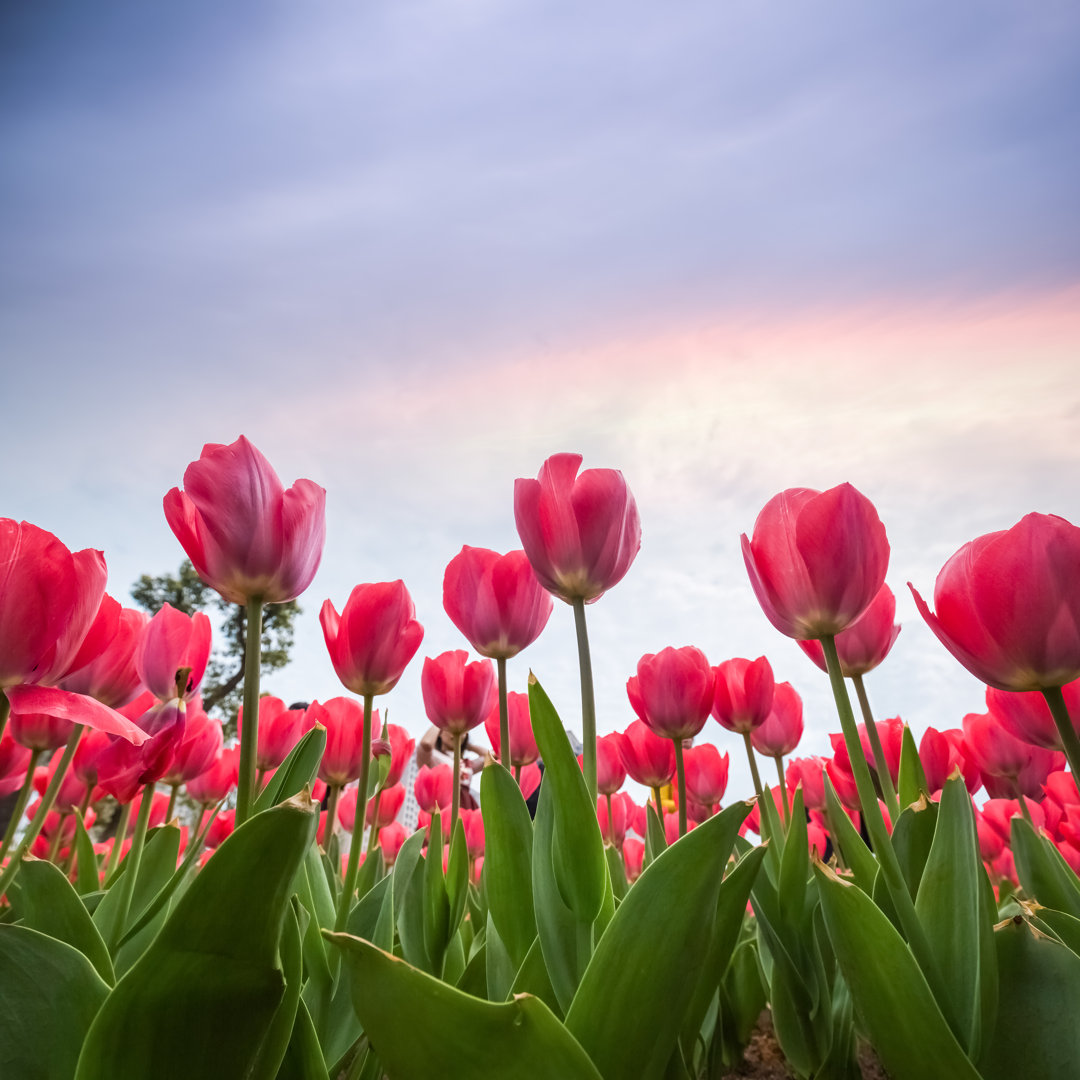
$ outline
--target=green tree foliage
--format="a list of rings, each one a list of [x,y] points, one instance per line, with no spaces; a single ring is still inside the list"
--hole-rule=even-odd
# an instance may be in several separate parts
[[[199,579],[190,561],[185,559],[176,574],[142,575],[132,588],[131,595],[138,606],[153,614],[167,603],[191,616],[196,611],[216,608],[221,614],[221,628],[215,633],[213,649],[202,688],[203,706],[209,712],[215,710],[225,724],[226,735],[235,732],[236,714],[242,702],[242,686],[246,649],[246,620],[244,608],[226,601]],[[262,637],[262,676],[288,665],[294,640],[294,620],[301,610],[296,600],[285,603],[266,605],[264,609]]]

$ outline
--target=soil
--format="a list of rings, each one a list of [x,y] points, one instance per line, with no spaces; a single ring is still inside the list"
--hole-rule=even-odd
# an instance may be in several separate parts
[[[729,1078],[744,1080],[794,1080],[795,1075],[787,1066],[786,1061],[774,1034],[770,1012],[766,1009],[762,1014],[747,1046],[741,1063],[724,1075]],[[865,1044],[859,1046],[858,1060],[863,1080],[890,1080],[887,1074],[871,1048]]]

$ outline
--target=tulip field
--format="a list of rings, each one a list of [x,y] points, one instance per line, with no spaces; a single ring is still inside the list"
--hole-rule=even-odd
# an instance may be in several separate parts
[[[235,746],[200,705],[212,634],[210,619],[165,606],[150,618],[107,595],[103,553],[75,551],[35,525],[0,518],[0,790],[15,801],[0,853],[0,1077],[4,1080],[352,1080],[513,1077],[535,1080],[706,1080],[744,1069],[745,1047],[769,1031],[791,1077],[983,1080],[1073,1080],[1080,1075],[1080,716],[1080,527],[1041,513],[967,543],[944,565],[932,589],[911,585],[918,610],[945,650],[986,685],[986,712],[916,737],[899,719],[874,720],[865,685],[897,639],[886,530],[870,500],[847,483],[824,492],[792,487],[767,502],[741,546],[749,585],[778,633],[796,640],[830,683],[838,715],[831,756],[799,756],[802,701],[761,656],[711,663],[699,647],[660,647],[627,673],[627,699],[637,718],[624,731],[597,735],[587,611],[630,571],[642,540],[637,505],[622,474],[558,453],[515,486],[513,511],[522,549],[503,554],[466,544],[444,569],[444,610],[463,637],[461,649],[420,658],[424,635],[405,582],[366,583],[323,603],[319,621],[343,695],[292,709],[259,688],[262,609],[301,596],[318,571],[326,534],[323,488],[305,479],[286,489],[265,457],[245,438],[206,447],[164,499],[165,517],[202,581],[247,612],[244,699]],[[580,712],[559,716],[535,671],[525,694],[507,692],[507,669],[545,630],[556,599],[573,607],[581,688]],[[382,717],[404,675],[419,678],[425,710],[452,763],[415,768],[416,739]],[[460,784],[467,733],[484,725],[494,752],[479,774],[479,809]],[[724,803],[730,753],[746,753],[756,793],[752,801]],[[95,839],[105,808],[120,808],[116,836]],[[651,793],[642,806],[624,789],[628,778]],[[402,820],[408,797],[420,806],[415,829]],[[566,730],[582,732],[580,756]]]

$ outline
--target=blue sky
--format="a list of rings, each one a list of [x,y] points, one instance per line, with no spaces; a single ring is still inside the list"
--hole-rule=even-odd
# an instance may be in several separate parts
[[[402,577],[413,591],[431,654],[462,644],[440,608],[441,570],[463,543],[514,547],[511,486],[557,450],[580,449],[588,464],[623,468],[642,508],[644,548],[628,578],[591,610],[602,730],[630,719],[622,687],[641,653],[693,642],[714,661],[764,652],[807,699],[807,751],[823,751],[836,724],[816,670],[757,611],[738,553],[738,538],[775,490],[852,481],[876,501],[890,534],[903,634],[869,691],[881,713],[943,728],[981,705],[980,690],[918,621],[903,582],[929,590],[938,567],[962,542],[1039,509],[1080,521],[1076,480],[1080,459],[1080,244],[1079,185],[1080,13],[1069,3],[545,4],[475,3],[199,3],[163,10],[136,3],[9,5],[0,18],[0,367],[7,433],[0,472],[0,513],[51,528],[72,547],[103,547],[118,597],[141,572],[173,570],[182,556],[159,505],[204,443],[249,435],[287,480],[306,475],[327,487],[329,534],[324,564],[305,599],[295,664],[268,687],[290,699],[338,694],[315,617],[324,597],[341,605],[353,583]],[[525,655],[573,727],[577,698],[570,612],[559,605],[546,635]],[[393,718],[420,730],[419,658],[388,702]]]

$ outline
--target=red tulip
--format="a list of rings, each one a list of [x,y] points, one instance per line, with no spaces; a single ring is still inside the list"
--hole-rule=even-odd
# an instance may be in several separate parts
[[[309,716],[305,709],[287,709],[283,700],[266,694],[259,699],[256,762],[256,768],[260,770],[276,769],[285,759],[300,739],[315,724],[315,716]],[[244,725],[243,706],[238,711],[238,729],[241,733]]]
[[[823,811],[826,805],[823,773],[827,766],[827,759],[820,756],[800,757],[789,760],[785,773],[785,783],[792,792],[802,784],[804,807],[809,810]]]
[[[382,790],[378,800],[378,827],[381,828],[395,821],[403,805],[406,793],[403,785],[397,784]],[[368,800],[365,816],[365,821],[368,826],[373,825],[375,806],[375,799]],[[353,822],[351,821],[344,827],[351,830]],[[353,798],[354,814],[356,800],[358,793]]]
[[[754,805],[744,821],[740,832],[749,831],[761,836],[760,813],[760,807],[756,799]],[[783,796],[778,786],[766,787],[763,797],[772,797],[776,809],[778,819],[784,812],[783,803]]]
[[[161,779],[164,783],[171,785],[183,784],[199,776],[212,766],[222,752],[223,744],[222,724],[209,716],[200,707],[192,703],[188,707],[183,738],[174,749],[172,759]]]
[[[451,620],[480,655],[494,659],[512,657],[536,640],[546,625],[553,607],[551,598],[538,581],[523,550],[516,550],[503,555],[488,549],[465,546],[446,567],[443,586],[443,606]]]
[[[919,745],[919,754],[930,793],[934,795],[942,790],[947,779],[959,768],[969,792],[973,794],[982,786],[982,778],[979,769],[966,749],[963,732],[958,729],[948,729],[941,732],[931,726],[924,733]]]
[[[966,749],[981,773],[985,787],[992,798],[1015,796],[1017,792],[1034,799],[1042,797],[1042,786],[1051,772],[1064,768],[1065,760],[1062,754],[1040,748],[1021,742],[1006,731],[991,713],[966,715],[963,722]]]
[[[631,705],[638,716],[656,734],[668,739],[683,739],[692,737],[699,733],[708,718],[713,702],[716,677],[703,652],[692,645],[680,648],[668,647],[655,654],[646,654],[638,662],[636,675],[627,681],[627,692]]]
[[[211,644],[211,626],[208,617],[202,611],[189,616],[166,603],[151,619],[143,631],[136,654],[136,665],[143,683],[159,701],[174,699],[178,695],[177,678],[180,671],[187,668],[189,673],[181,695],[188,701],[197,694],[206,670]]]
[[[520,789],[523,797],[526,801],[534,794],[539,787],[542,780],[542,773],[538,764],[534,762],[522,767],[520,778]]]
[[[774,676],[768,660],[763,656],[754,661],[738,658],[725,661],[715,668],[715,692],[712,714],[721,725],[731,731],[744,734],[763,724],[771,712],[774,693]]]
[[[239,746],[223,750],[206,770],[186,783],[187,795],[193,800],[203,806],[212,806],[223,800],[236,785],[238,780],[239,756]]]
[[[454,780],[451,766],[443,764],[430,768],[424,765],[420,768],[414,781],[414,793],[420,809],[430,815],[437,806],[443,813],[450,808],[452,797]]]
[[[235,810],[221,811],[215,818],[207,830],[204,843],[207,848],[215,849],[226,839],[231,835],[235,827]]]
[[[876,724],[889,774],[894,784],[898,783],[900,759],[905,726],[899,716],[878,722]],[[829,736],[834,752],[834,758],[844,771],[851,775],[850,761],[847,748],[843,735],[833,732]],[[864,756],[871,770],[875,769],[874,755],[865,724],[858,724],[857,729]]]
[[[415,747],[415,740],[404,727],[394,724],[387,724],[388,737],[391,749],[391,761],[390,770],[384,783],[384,787],[390,787],[400,782],[401,778],[408,763],[412,758]]]
[[[329,599],[325,602],[319,615],[331,660],[341,682],[354,693],[362,695],[379,695],[389,692],[396,684],[421,643],[424,628],[416,621],[413,602],[403,582],[399,580],[394,582],[357,585],[352,591],[340,616]]]
[[[622,850],[628,883],[632,884],[640,875],[642,871],[644,848],[643,842],[630,838],[626,838],[623,843]]]
[[[1041,804],[1046,818],[1047,828],[1058,836],[1058,827],[1062,819],[1071,807],[1080,805],[1080,797],[1075,783],[1070,773],[1059,770],[1050,773],[1043,787],[1045,796]]]
[[[843,806],[850,810],[860,811],[860,802],[856,784],[850,766],[850,761],[845,748],[842,762],[838,759],[840,754],[826,760],[826,772],[839,800]]]
[[[676,766],[674,745],[671,740],[657,736],[643,721],[637,720],[632,722],[620,736],[619,748],[626,772],[633,780],[650,788],[660,787],[668,783],[674,775]]]
[[[517,767],[524,766],[538,759],[539,753],[533,734],[527,694],[510,691],[507,695],[507,703],[510,743],[510,758],[509,765]],[[502,760],[501,749],[499,700],[495,698],[484,722],[485,730],[495,756]]]
[[[890,651],[900,631],[900,625],[894,625],[895,613],[895,597],[888,585],[883,584],[863,614],[834,638],[843,675],[850,678],[863,675],[880,665]],[[798,645],[822,671],[828,671],[822,647],[818,640],[799,640]]]
[[[143,786],[159,780],[167,771],[176,748],[183,739],[186,721],[186,707],[183,701],[175,698],[168,702],[156,704],[138,718],[137,725],[149,736],[142,745],[136,746],[120,738],[97,757],[98,784],[121,803],[130,802]]]
[[[725,753],[721,754],[713,744],[703,744],[685,750],[685,778],[687,798],[705,806],[710,807],[722,801],[727,786],[729,770],[729,755]]]
[[[358,702],[351,698],[335,697],[323,703],[313,702],[307,715],[326,728],[326,743],[318,773],[319,777],[331,786],[343,786],[358,779],[361,775],[364,710]],[[381,722],[378,710],[372,710],[372,730],[381,730]]]
[[[70,736],[73,728],[72,722],[49,714],[32,712],[24,713],[13,710],[10,715],[9,728],[14,739],[22,745],[32,750],[44,751],[57,749],[65,744]]]
[[[787,681],[775,684],[771,711],[765,721],[751,731],[751,743],[757,752],[766,756],[783,757],[793,752],[798,745],[803,732],[803,705],[801,697]]]
[[[142,681],[135,662],[136,651],[149,618],[144,612],[123,607],[107,593],[102,599],[97,615],[70,668],[58,685],[65,690],[88,695],[115,709],[130,702],[142,688]]]
[[[393,866],[401,847],[409,835],[404,825],[400,822],[395,821],[384,827],[379,831],[378,842],[382,852],[384,861],[387,867]]]
[[[623,786],[626,778],[626,769],[619,749],[621,737],[618,733],[613,732],[597,738],[597,772],[598,792],[603,795],[614,794]]]
[[[325,540],[325,490],[306,478],[286,490],[268,460],[242,435],[233,445],[205,444],[199,459],[189,465],[184,475],[184,491],[174,488],[164,497],[165,517],[202,580],[232,603],[245,604],[250,598],[273,604],[293,600],[309,586],[320,563]]]
[[[475,860],[484,856],[485,846],[485,833],[482,812],[478,809],[473,810],[463,809],[460,813],[465,833],[467,850],[470,860]]]
[[[1080,676],[1080,529],[1059,517],[1032,513],[1008,530],[987,534],[968,543],[949,559],[937,577],[934,593],[935,615],[909,582],[918,609],[939,639],[961,664],[987,684],[1000,690],[1027,691],[1061,687]]]
[[[867,609],[883,584],[889,556],[889,546],[883,526],[871,502],[848,483],[823,492],[798,487],[781,492],[766,504],[755,522],[752,539],[742,536],[743,556],[753,589],[769,621],[781,632],[796,639],[818,638],[839,633],[850,625]]]
[[[578,598],[591,603],[623,578],[640,549],[641,530],[637,506],[620,471],[608,469],[589,469],[579,474],[582,457],[575,453],[560,453],[546,459],[536,479],[516,479],[514,493],[515,522],[525,552],[542,587],[569,603]]]
[[[90,729],[83,734],[71,763],[71,772],[83,787],[94,788],[97,784],[97,760],[100,754],[112,744],[112,740],[106,732]]]
[[[443,653],[434,658],[425,658],[421,676],[421,687],[426,713],[433,725],[453,735],[461,735],[484,722],[496,700],[495,670],[489,660],[468,662],[468,653],[463,649]]]
[[[1021,741],[1049,750],[1062,750],[1061,738],[1044,696],[1038,692],[1009,692],[990,687],[986,693],[986,705],[1005,730]],[[1080,736],[1080,679],[1062,686],[1062,694],[1074,729]]]
[[[10,730],[6,728],[0,736],[0,799],[19,790],[24,780],[31,756],[31,750],[17,742],[11,735]]]
[[[611,796],[611,815],[609,820],[607,796],[600,796],[597,800],[597,819],[604,842],[618,848],[622,847],[632,811],[635,803],[629,794],[621,792]]]

